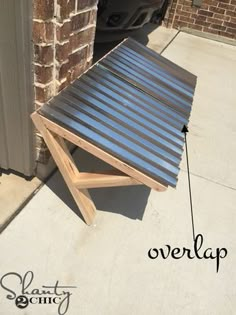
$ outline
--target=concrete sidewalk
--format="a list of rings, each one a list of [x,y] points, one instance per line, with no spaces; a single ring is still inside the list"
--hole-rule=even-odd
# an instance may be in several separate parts
[[[157,315],[234,315],[236,311],[236,253],[235,225],[236,213],[235,209],[236,201],[236,96],[236,47],[182,33],[179,33],[170,45],[164,50],[163,55],[197,75],[198,81],[191,120],[188,141],[196,232],[204,235],[203,248],[227,247],[228,257],[221,261],[218,275],[214,260],[162,259],[150,260],[147,256],[148,250],[153,247],[161,248],[167,243],[173,247],[192,247],[192,234],[185,158],[182,162],[177,189],[169,189],[164,193],[159,193],[144,187],[113,188],[92,191],[92,195],[99,210],[94,225],[89,227],[82,222],[78,211],[59,173],[56,173],[28,204],[0,236],[0,264],[1,276],[11,270],[22,274],[31,269],[36,276],[30,288],[37,288],[43,285],[54,285],[57,279],[61,285],[75,285],[67,314],[78,315]],[[57,305],[31,305],[23,310],[16,308],[14,301],[6,299],[7,292],[0,287],[0,314],[7,315],[44,315],[57,314]],[[76,159],[86,161],[84,167],[104,167],[103,163],[78,149],[75,154]],[[149,46],[161,50],[166,46],[158,47],[160,29],[149,35]],[[169,35],[169,41],[176,35],[176,31],[165,30]],[[11,280],[11,287],[18,288],[19,281]]]

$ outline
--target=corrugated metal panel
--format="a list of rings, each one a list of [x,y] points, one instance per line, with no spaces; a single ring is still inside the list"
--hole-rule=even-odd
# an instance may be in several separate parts
[[[164,185],[176,186],[180,160],[183,152],[184,137],[181,131],[183,125],[188,123],[196,80],[196,77],[168,61],[162,57],[132,40],[128,39],[111,52],[104,58],[96,64],[85,74],[64,90],[49,103],[43,106],[40,112],[47,117],[87,140]]]

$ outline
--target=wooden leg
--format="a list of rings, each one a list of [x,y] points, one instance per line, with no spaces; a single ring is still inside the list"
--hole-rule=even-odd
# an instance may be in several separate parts
[[[77,167],[74,162],[72,157],[64,141],[64,139],[59,136],[54,134],[49,130],[45,126],[42,121],[39,114],[36,112],[31,115],[31,117],[36,127],[40,132],[44,139],[64,179],[67,185],[87,224],[90,225],[94,218],[96,213],[96,209],[94,204],[87,189],[78,189],[75,184],[77,180],[80,173]]]

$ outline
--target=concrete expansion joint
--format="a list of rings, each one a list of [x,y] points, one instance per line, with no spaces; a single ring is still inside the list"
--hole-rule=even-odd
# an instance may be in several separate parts
[[[230,189],[236,191],[236,188],[222,183],[211,179],[207,177],[194,173],[190,172],[191,177],[192,176],[206,180],[208,182],[210,182],[225,188]],[[187,173],[187,171],[183,169],[180,170],[184,172]]]

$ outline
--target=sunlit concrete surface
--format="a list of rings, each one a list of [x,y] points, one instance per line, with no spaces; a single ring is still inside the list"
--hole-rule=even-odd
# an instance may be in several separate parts
[[[190,132],[188,136],[189,141],[189,153],[191,160],[191,171],[195,174],[227,186],[236,189],[236,117],[236,47],[183,33],[180,33],[169,47],[164,51],[163,55],[197,75],[198,79],[194,104],[189,126]]]
[[[202,233],[204,237],[203,249],[226,247],[229,255],[220,261],[220,272],[216,273],[216,260],[162,259],[150,260],[146,254],[151,247],[161,248],[167,243],[173,247],[193,247],[192,232],[185,158],[182,163],[177,188],[163,193],[159,193],[142,186],[92,190],[92,195],[98,209],[96,220],[92,226],[86,226],[81,219],[78,210],[59,173],[54,174],[44,187],[40,190],[0,236],[0,271],[1,275],[10,271],[18,272],[22,274],[31,269],[35,275],[31,288],[39,288],[43,285],[52,285],[58,280],[61,285],[75,285],[68,312],[71,315],[141,315],[146,314],[157,315],[234,315],[236,308],[236,244],[235,235],[236,205],[235,138],[235,122],[236,108],[234,104],[236,86],[235,69],[236,48],[223,44],[180,33],[166,49],[164,55],[199,76],[188,138],[192,191],[196,233]],[[23,310],[17,309],[12,300],[6,299],[7,292],[0,287],[0,314],[15,315],[22,314],[26,315],[57,314],[57,307],[53,305],[31,305]],[[74,155],[77,162],[81,159],[82,169],[107,167],[102,163],[78,149]],[[19,283],[11,278],[8,284],[19,293]],[[151,41],[158,43],[158,32]]]

